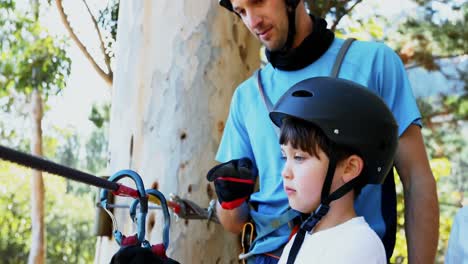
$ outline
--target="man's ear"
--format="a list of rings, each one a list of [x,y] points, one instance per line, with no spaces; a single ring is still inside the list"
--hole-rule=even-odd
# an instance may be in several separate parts
[[[364,163],[363,159],[357,155],[351,155],[342,162],[343,167],[344,165],[342,178],[345,183],[346,183],[350,181],[360,175],[363,169]]]

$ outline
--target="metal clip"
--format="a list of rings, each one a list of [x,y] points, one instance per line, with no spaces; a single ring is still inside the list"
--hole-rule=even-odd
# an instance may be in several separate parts
[[[211,221],[214,214],[216,211],[216,200],[211,200],[209,204],[209,207],[207,209],[207,214],[208,212],[207,218],[208,222],[207,220],[207,225],[208,227],[210,223],[210,219]]]
[[[214,204],[210,204],[209,208],[203,208],[191,201],[186,199],[183,199],[178,196],[174,194],[170,194],[170,201],[169,205],[178,216],[183,219],[198,219],[202,220],[207,219],[216,223],[220,223],[217,217],[213,212],[215,209],[215,201]]]
[[[254,237],[254,225],[250,222],[246,222],[243,227],[241,241],[242,250],[242,254],[246,254],[250,248],[251,245]],[[247,263],[246,262],[245,259],[242,260],[243,264]]]

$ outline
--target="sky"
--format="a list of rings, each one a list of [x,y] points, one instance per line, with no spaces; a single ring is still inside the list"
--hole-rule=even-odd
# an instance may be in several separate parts
[[[84,56],[73,41],[69,38],[68,56],[72,59],[71,73],[67,82],[67,87],[57,96],[51,97],[48,102],[51,110],[45,115],[43,126],[46,128],[52,126],[64,127],[71,126],[75,127],[78,134],[86,136],[92,131],[93,125],[88,119],[93,103],[102,104],[110,101],[111,93],[111,89],[94,70],[89,62]],[[65,12],[69,13],[72,26],[76,28],[79,36],[90,48],[92,54],[99,54],[98,47],[97,37],[87,12],[84,8],[82,1],[64,1]],[[68,34],[61,20],[53,0],[51,7],[42,12],[48,15],[42,18],[44,25],[51,33],[68,38]],[[95,4],[100,2],[92,1],[87,1]]]

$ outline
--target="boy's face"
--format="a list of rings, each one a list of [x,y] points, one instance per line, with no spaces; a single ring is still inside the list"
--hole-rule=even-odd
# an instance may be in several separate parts
[[[305,151],[293,148],[289,143],[286,145],[281,145],[282,158],[286,160],[282,172],[284,189],[288,197],[289,203],[292,208],[303,213],[311,213],[317,208],[320,203],[321,191],[328,167],[329,160],[325,153],[319,148],[317,150],[318,157],[312,155]]]
[[[286,4],[284,0],[231,0],[231,3],[235,12],[240,16],[243,22],[252,34],[257,37],[268,50],[273,51],[281,49],[286,43],[288,31],[288,21],[286,8]]]

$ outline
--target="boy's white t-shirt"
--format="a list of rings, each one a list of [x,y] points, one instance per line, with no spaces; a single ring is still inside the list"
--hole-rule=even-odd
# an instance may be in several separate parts
[[[387,264],[384,246],[376,233],[372,230],[363,217],[355,217],[344,223],[328,229],[311,234],[306,234],[305,238],[294,263],[299,264],[311,263],[318,264],[339,264],[343,263],[350,264],[354,263],[364,264],[368,263],[373,264]],[[278,264],[286,263],[292,245],[295,238],[295,235],[287,244],[284,249]]]

